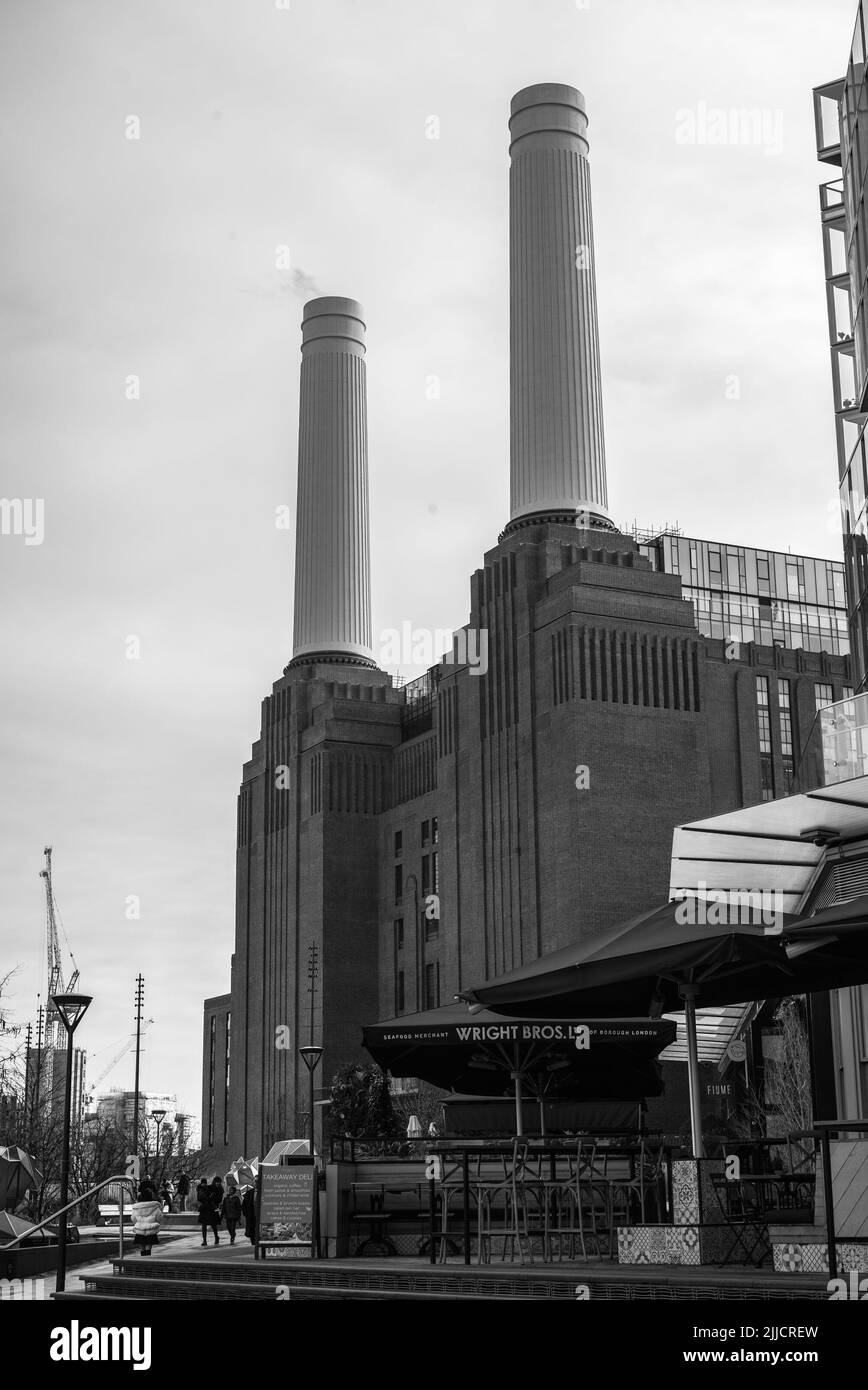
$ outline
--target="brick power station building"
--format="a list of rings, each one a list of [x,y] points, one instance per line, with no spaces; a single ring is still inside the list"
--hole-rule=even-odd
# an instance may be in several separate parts
[[[215,1161],[264,1152],[273,1141],[305,1132],[308,1079],[296,1049],[311,1038],[324,1046],[321,1086],[344,1061],[362,1060],[362,1023],[451,1001],[456,991],[667,900],[673,827],[683,822],[787,794],[818,707],[850,693],[841,564],[666,536],[648,546],[615,528],[607,503],[584,98],[571,87],[543,84],[518,93],[510,110],[511,512],[470,582],[470,620],[441,662],[402,688],[376,664],[371,642],[364,330],[361,307],[350,299],[315,299],[303,317],[293,658],[263,703],[261,734],[244,769],[238,803],[236,935],[229,994],[205,1002],[202,1142]],[[307,968],[311,944],[317,948],[318,975],[312,1017]]]

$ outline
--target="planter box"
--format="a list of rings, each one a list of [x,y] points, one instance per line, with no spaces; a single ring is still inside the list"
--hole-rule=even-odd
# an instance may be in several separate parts
[[[45,1244],[22,1249],[16,1248],[5,1251],[0,1245],[0,1277],[11,1279],[25,1277],[57,1269],[57,1244]],[[105,1240],[81,1242],[67,1245],[67,1268],[96,1261],[102,1258],[110,1258],[117,1250],[117,1241],[110,1239]]]

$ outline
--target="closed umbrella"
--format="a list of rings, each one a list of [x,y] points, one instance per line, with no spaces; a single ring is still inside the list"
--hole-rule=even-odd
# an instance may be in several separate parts
[[[408,1139],[416,1139],[421,1137],[423,1132],[421,1123],[417,1115],[414,1114],[409,1117],[406,1134]]]

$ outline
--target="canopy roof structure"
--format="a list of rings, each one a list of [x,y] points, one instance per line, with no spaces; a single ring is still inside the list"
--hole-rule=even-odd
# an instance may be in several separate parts
[[[750,1003],[726,1005],[696,1009],[696,1022],[698,1057],[700,1062],[708,1062],[720,1065],[724,1060],[730,1044],[755,1014],[757,1005]],[[661,1061],[688,1061],[688,1045],[684,1014],[673,1013],[665,1015],[677,1024],[677,1038],[660,1056]]]
[[[723,891],[781,895],[780,906],[789,913],[801,910],[831,845],[868,838],[868,776],[861,776],[818,789],[686,824],[674,830],[669,896],[700,895]],[[697,1008],[699,1060],[721,1063],[731,1042],[752,1012],[750,1005]],[[683,1015],[675,1015],[679,1025],[679,1040],[663,1054],[661,1060],[686,1060],[687,1050]]]
[[[674,830],[669,895],[674,899],[688,894],[701,896],[712,891],[779,893],[783,910],[794,914],[801,908],[829,846],[868,837],[868,775],[803,793],[686,824]]]

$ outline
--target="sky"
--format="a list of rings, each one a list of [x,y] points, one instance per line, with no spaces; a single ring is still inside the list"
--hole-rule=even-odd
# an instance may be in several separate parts
[[[78,1036],[94,1083],[132,1031],[136,972],[146,977],[142,1089],[177,1093],[181,1109],[201,1113],[202,999],[227,991],[234,932],[235,797],[266,695],[291,656],[294,533],[274,524],[280,508],[294,513],[301,308],[308,298],[330,293],[359,299],[366,311],[374,642],[389,629],[456,629],[469,618],[469,578],[508,520],[508,110],[514,91],[544,80],[576,85],[587,98],[610,511],[621,524],[680,525],[685,534],[838,559],[835,439],[817,186],[835,174],[816,162],[811,89],[844,74],[855,15],[855,0],[657,0],[367,0],[88,0],[4,0],[0,49],[0,110],[8,136],[0,154],[1,496],[42,501],[42,536],[0,535],[0,975],[17,966],[5,1004],[12,1023],[32,1020],[45,979],[42,847],[53,845],[56,900],[92,1006]],[[708,143],[717,110],[756,112],[753,138]],[[132,1088],[129,1054],[101,1083]]]

